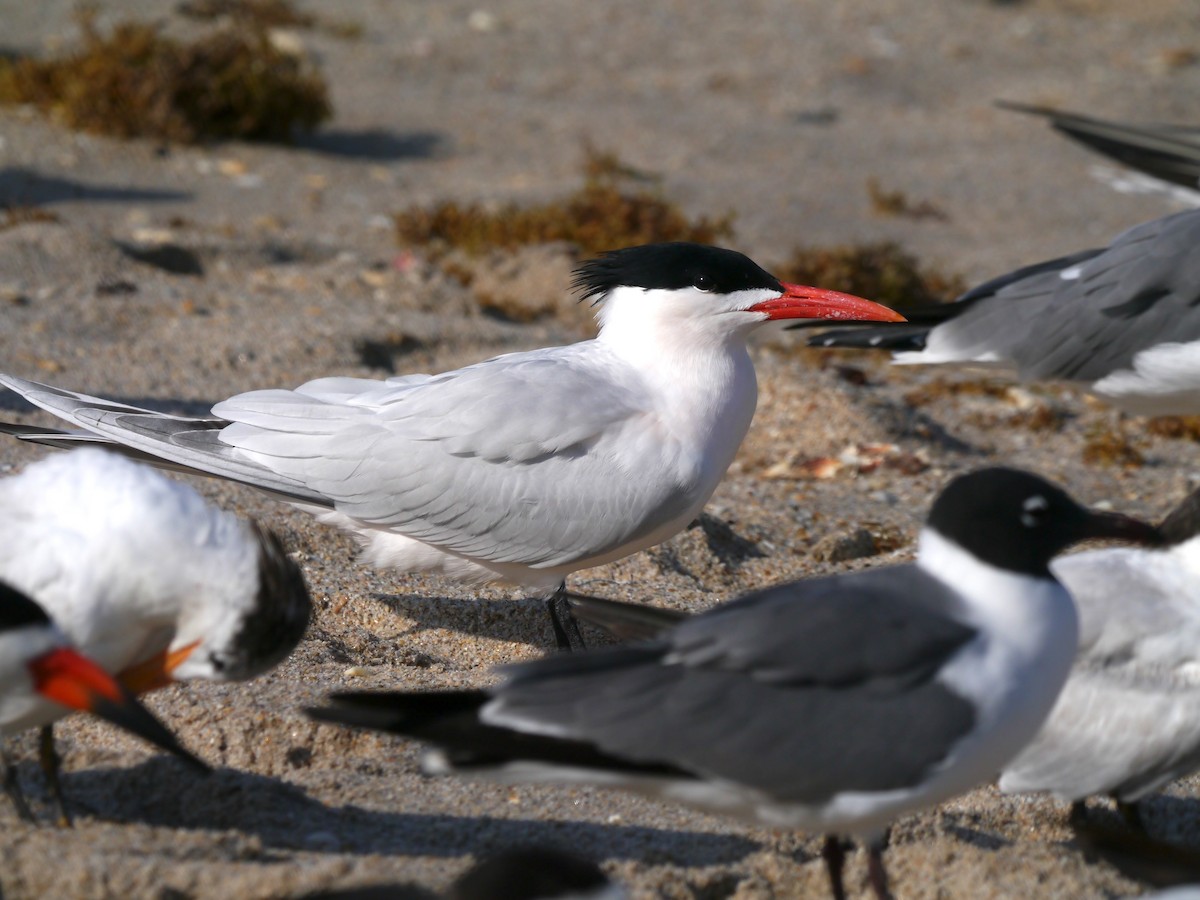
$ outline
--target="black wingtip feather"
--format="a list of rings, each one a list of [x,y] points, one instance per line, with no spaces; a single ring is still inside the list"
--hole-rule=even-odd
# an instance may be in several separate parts
[[[368,692],[332,694],[327,707],[306,709],[307,714],[318,721],[381,730],[432,743],[442,749],[448,762],[455,769],[487,769],[517,761],[531,761],[578,768],[691,778],[689,773],[670,765],[632,762],[608,755],[590,743],[522,732],[508,727],[486,724],[479,719],[480,708],[491,698],[483,691],[413,692]]]
[[[1163,519],[1158,527],[1167,545],[1176,545],[1187,541],[1200,534],[1200,487],[1190,494]]]
[[[929,332],[928,328],[912,329],[879,327],[834,329],[809,338],[806,342],[808,346],[822,348],[846,348],[897,351],[919,351],[925,348]]]

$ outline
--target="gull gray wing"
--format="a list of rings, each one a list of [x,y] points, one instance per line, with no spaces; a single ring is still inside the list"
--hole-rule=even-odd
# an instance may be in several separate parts
[[[1102,678],[1133,684],[1146,679],[1162,683],[1173,682],[1191,689],[1196,679],[1193,671],[1200,662],[1200,594],[1192,568],[1177,560],[1180,548],[1155,549],[1112,548],[1059,557],[1052,565],[1053,571],[1072,595],[1080,613],[1080,646],[1077,665],[1099,667]]]
[[[554,658],[510,670],[510,680],[496,689],[482,716],[485,723],[592,744],[604,753],[639,763],[669,762],[696,774],[758,786],[778,800],[814,803],[846,790],[885,790],[910,786],[941,761],[974,724],[974,706],[937,680],[938,670],[976,636],[976,630],[952,616],[958,600],[944,587],[912,566],[778,586],[685,621],[656,641],[595,652],[583,660]]]
[[[1200,339],[1200,255],[1194,251],[1200,244],[1200,212],[1188,211],[1137,226],[1118,237],[1107,249],[1074,263],[1065,258],[1063,268],[1036,271],[1029,277],[1014,280],[994,290],[995,301],[974,303],[959,316],[935,329],[927,343],[927,354],[965,360],[987,355],[1014,363],[1023,379],[1051,378],[1090,381],[1130,367],[1138,352],[1161,343],[1185,343]]]
[[[1161,125],[1135,125],[1105,120],[1040,106],[998,101],[999,107],[1048,118],[1056,130],[1099,153],[1160,179],[1195,190],[1200,184],[1200,129],[1187,126]]]

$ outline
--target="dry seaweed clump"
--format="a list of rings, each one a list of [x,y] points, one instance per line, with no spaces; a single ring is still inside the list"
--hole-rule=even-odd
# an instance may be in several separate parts
[[[788,262],[776,268],[776,274],[783,280],[820,286],[866,297],[890,307],[918,306],[949,301],[966,289],[966,282],[959,275],[950,275],[922,266],[917,258],[891,241],[820,248],[797,248]]]
[[[493,212],[480,204],[441,203],[432,207],[406,210],[394,215],[397,237],[402,244],[428,246],[440,251],[459,250],[473,257],[491,250],[560,242],[572,243],[579,253],[588,255],[615,248],[660,241],[684,240],[710,243],[732,235],[732,215],[692,220],[652,188],[624,189],[621,184],[631,170],[618,164],[610,157],[590,154],[585,166],[585,184],[564,199],[535,206],[507,205]]]
[[[1144,457],[1136,445],[1121,430],[1098,427],[1090,431],[1081,455],[1084,462],[1092,465],[1115,466],[1126,468],[1140,468],[1145,462]]]
[[[1146,424],[1148,433],[1154,435],[1170,439],[1185,440],[1200,442],[1200,416],[1164,416],[1149,419]]]
[[[230,138],[288,142],[297,130],[311,130],[331,114],[325,81],[301,59],[275,48],[265,29],[221,29],[190,43],[163,36],[157,26],[133,22],[118,23],[106,37],[98,32],[92,11],[79,14],[84,46],[73,54],[50,60],[23,58],[0,62],[0,104],[31,104],[75,129],[121,137],[150,137],[187,143]]]

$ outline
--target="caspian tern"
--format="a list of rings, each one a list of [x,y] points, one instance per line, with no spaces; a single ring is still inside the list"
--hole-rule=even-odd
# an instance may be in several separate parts
[[[53,623],[42,607],[22,593],[0,581],[0,765],[3,769],[3,787],[23,819],[34,820],[18,784],[16,769],[7,761],[2,740],[24,729],[31,714],[49,705],[59,717],[75,709],[92,712],[176,755],[205,772],[209,768],[180,745],[174,736],[104,669],[74,649],[65,634]],[[61,797],[56,781],[55,793]]]
[[[1156,543],[1158,531],[1129,517],[1085,510],[1061,490],[1036,476],[1011,469],[986,469],[955,479],[937,499],[921,535],[917,563],[786,584],[759,591],[685,620],[647,641],[509,666],[503,683],[487,689],[440,692],[334,694],[328,708],[309,711],[318,720],[387,730],[429,741],[440,748],[426,758],[428,770],[470,773],[502,780],[588,783],[634,790],[741,817],[760,825],[826,832],[825,855],[834,896],[843,897],[841,834],[856,835],[869,841],[871,882],[879,897],[888,892],[878,840],[891,820],[988,782],[1037,732],[1068,674],[1078,638],[1075,605],[1047,567],[1053,555],[1084,538],[1106,537]]]
[[[508,354],[441,375],[407,375],[382,381],[344,377],[316,379],[293,390],[258,390],[216,403],[209,419],[160,414],[7,376],[0,383],[86,431],[145,456],[263,489],[359,536],[369,563],[481,582],[499,580],[547,595],[560,647],[570,643],[558,613],[574,628],[561,593],[567,574],[615,560],[668,539],[694,519],[714,491],[749,428],[758,392],[746,341],[750,332],[769,320],[804,318],[904,321],[885,307],[846,294],[782,283],[738,252],[689,243],[665,243],[618,250],[581,264],[574,282],[582,298],[598,306],[599,335],[573,345]],[[62,443],[62,437],[12,426],[5,429],[42,442]]]
[[[820,347],[852,347],[893,350],[895,364],[958,364],[1012,368],[1023,381],[1051,379],[1081,382],[1098,397],[1130,413],[1153,415],[1200,413],[1200,253],[1200,210],[1191,210],[1145,223],[1123,232],[1106,248],[1091,250],[1025,267],[980,285],[949,304],[907,311],[912,325],[837,329],[810,338],[808,344]]]
[[[1037,738],[1005,769],[999,784],[1004,792],[1046,791],[1075,805],[1073,819],[1082,815],[1084,798],[1097,794],[1112,795],[1129,823],[1141,827],[1136,801],[1200,767],[1200,491],[1193,492],[1159,527],[1169,545],[1160,549],[1104,548],[1056,559],[1052,569],[1074,596],[1081,618],[1080,648],[1070,678]]]
[[[36,462],[17,475],[0,479],[0,579],[35,598],[78,649],[137,693],[189,679],[244,680],[266,671],[287,656],[302,638],[312,606],[301,573],[274,535],[208,505],[192,488],[116,454],[87,447]],[[66,712],[58,704],[30,699],[10,723],[15,730],[44,725],[43,760],[53,784],[55,759],[48,726]]]

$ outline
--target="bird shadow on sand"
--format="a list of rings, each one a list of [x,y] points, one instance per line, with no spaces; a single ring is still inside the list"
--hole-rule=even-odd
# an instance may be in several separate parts
[[[376,163],[406,160],[426,160],[445,155],[449,143],[445,135],[434,132],[397,133],[384,129],[370,128],[361,130],[335,129],[326,129],[297,137],[293,146],[297,150],[311,151],[325,155]]]
[[[395,613],[415,624],[402,637],[408,638],[427,630],[443,629],[463,634],[525,644],[539,648],[552,649],[555,642],[545,599],[533,597],[514,597],[510,599],[480,599],[408,594],[387,594],[373,593],[370,598],[387,606]],[[589,646],[612,642],[604,633],[581,622],[580,627]]]
[[[159,756],[131,768],[95,768],[66,775],[63,785],[73,809],[102,821],[179,829],[238,832],[255,837],[266,853],[310,852],[451,857],[524,845],[584,848],[597,857],[634,860],[658,859],[689,867],[732,863],[762,849],[757,842],[743,836],[642,826],[545,819],[516,819],[431,813],[382,812],[349,805],[334,808],[309,797],[302,788],[275,778],[223,768],[207,776],[193,773],[174,760]]]
[[[43,175],[32,169],[10,166],[0,168],[0,207],[27,206],[45,206],[67,201],[135,203],[190,201],[194,196],[189,192],[167,189],[133,188],[91,184],[74,179]]]
[[[975,457],[986,457],[990,451],[952,434],[942,423],[925,411],[901,399],[877,395],[862,399],[859,403],[868,409],[871,420],[877,423],[889,434],[898,439],[918,439],[923,446],[932,446],[944,452]]]

